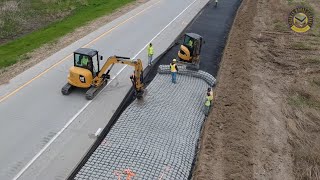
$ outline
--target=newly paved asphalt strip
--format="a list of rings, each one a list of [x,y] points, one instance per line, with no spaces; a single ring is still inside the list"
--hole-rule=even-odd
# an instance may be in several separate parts
[[[218,6],[219,7],[214,7],[214,1],[210,1],[197,18],[192,21],[188,26],[184,32],[191,32],[196,33],[200,35],[204,38],[205,42],[202,48],[200,58],[200,69],[211,74],[216,77],[219,69],[219,65],[228,36],[231,27],[236,13],[239,6],[242,0],[220,0]],[[176,57],[180,46],[176,45],[165,54],[160,60],[161,64],[168,64],[172,61],[172,57]]]
[[[105,58],[111,55],[117,55],[142,58],[145,65],[147,61],[144,48],[151,39],[155,47],[156,56],[165,50],[205,4],[208,0],[152,0],[106,25],[62,50],[16,77],[7,84],[0,86],[0,119],[1,123],[0,136],[0,180],[16,178],[27,179],[65,179],[96,139],[92,136],[98,128],[105,126],[132,85],[128,78],[132,71],[129,67],[123,70],[122,66],[116,66],[111,73],[112,77],[118,75],[98,97],[89,102],[85,99],[83,91],[76,91],[68,96],[62,96],[60,92],[61,87],[65,84],[68,70],[72,65],[72,59],[69,55],[76,49],[83,46],[98,49]]]

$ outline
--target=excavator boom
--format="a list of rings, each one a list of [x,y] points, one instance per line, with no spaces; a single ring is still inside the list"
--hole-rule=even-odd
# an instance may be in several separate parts
[[[127,57],[116,56],[112,56],[107,59],[107,60],[101,69],[98,73],[98,74],[93,80],[93,86],[87,91],[86,95],[87,99],[93,99],[93,98],[100,89],[105,85],[106,85],[107,81],[110,77],[110,75],[109,74],[114,64],[123,64],[131,66],[133,66],[135,70],[134,71],[134,81],[135,83],[133,84],[138,98],[142,97],[144,84],[143,83],[143,70],[142,61],[139,59],[135,60],[131,60],[131,59]]]

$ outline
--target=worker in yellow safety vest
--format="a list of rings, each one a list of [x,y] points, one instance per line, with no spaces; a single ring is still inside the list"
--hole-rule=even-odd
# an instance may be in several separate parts
[[[170,63],[170,69],[172,77],[172,83],[176,83],[176,77],[178,69],[178,68],[176,64],[176,59],[173,59],[172,63]]]
[[[209,92],[208,91],[206,95],[205,106],[205,115],[208,116],[211,104],[211,100],[212,100],[211,96]]]
[[[81,60],[81,65],[84,67],[88,66],[88,61],[89,61],[87,56],[83,56]]]
[[[210,98],[211,104],[212,106],[212,101],[214,97],[213,93],[212,88],[208,88],[207,93],[210,93]]]
[[[194,51],[193,46],[193,42],[191,38],[188,43],[189,48],[190,52],[190,56],[193,56],[193,49]]]
[[[193,47],[193,43],[191,39],[190,39],[188,43],[188,45],[192,48]]]
[[[154,54],[154,50],[151,42],[148,47],[148,66],[151,66],[152,62],[153,54]]]

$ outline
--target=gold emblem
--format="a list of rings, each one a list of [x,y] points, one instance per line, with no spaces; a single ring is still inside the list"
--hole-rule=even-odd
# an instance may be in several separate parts
[[[313,23],[313,16],[311,12],[306,8],[302,7],[298,7],[291,11],[290,15],[288,19],[289,24],[291,29],[296,32],[300,33],[307,32],[311,27]]]

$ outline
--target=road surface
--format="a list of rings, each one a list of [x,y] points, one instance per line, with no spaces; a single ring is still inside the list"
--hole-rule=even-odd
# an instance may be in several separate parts
[[[93,101],[86,101],[84,91],[76,91],[68,96],[61,96],[60,89],[65,84],[69,68],[73,62],[71,53],[78,48],[85,47],[97,49],[106,58],[112,55],[126,56],[136,58],[142,58],[145,66],[147,63],[145,47],[151,40],[155,46],[155,57],[165,50],[175,38],[209,0],[152,0],[133,10],[58,52],[47,59],[14,78],[7,84],[0,86],[0,115],[1,119],[0,142],[0,179],[65,179],[88,149],[95,139],[92,135],[99,128],[105,126],[131,86],[129,77],[133,69],[120,65],[116,65],[111,73],[112,81]]]

